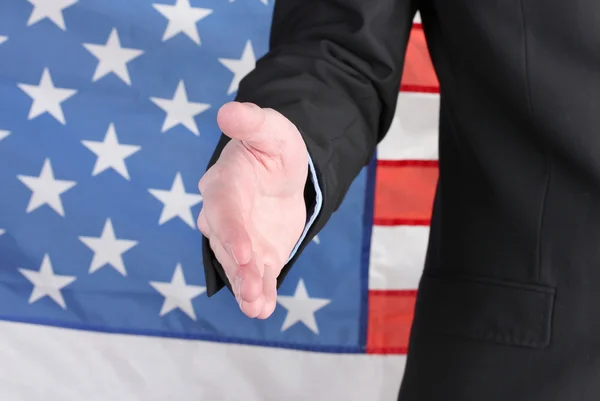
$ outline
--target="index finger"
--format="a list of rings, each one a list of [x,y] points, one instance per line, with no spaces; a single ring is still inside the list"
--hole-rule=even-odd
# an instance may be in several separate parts
[[[243,303],[251,304],[258,300],[262,295],[262,278],[259,270],[256,264],[256,257],[251,258],[250,262],[244,266],[241,266],[236,263],[217,238],[212,236],[209,241],[217,260],[221,263],[230,283],[235,297],[241,309],[246,312],[243,307]]]

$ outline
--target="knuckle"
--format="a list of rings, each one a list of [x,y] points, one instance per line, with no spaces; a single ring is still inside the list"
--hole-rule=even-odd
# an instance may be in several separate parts
[[[197,226],[200,231],[204,236],[209,237],[209,231],[205,221],[202,215],[200,215],[197,219],[197,223],[196,221]]]
[[[207,187],[209,178],[207,178],[209,173],[208,172],[204,174],[198,182],[198,190],[200,191],[200,195],[204,193]]]
[[[198,189],[201,195],[205,193],[210,190],[210,186],[217,180],[219,180],[222,175],[222,168],[218,161],[214,165],[209,168],[200,179],[198,182]]]

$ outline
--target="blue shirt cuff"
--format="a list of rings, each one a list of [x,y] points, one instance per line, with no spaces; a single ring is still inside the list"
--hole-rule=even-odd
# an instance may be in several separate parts
[[[292,251],[286,263],[287,264],[294,256],[298,250],[299,247],[304,240],[310,228],[314,222],[320,211],[323,203],[323,198],[321,190],[318,181],[315,168],[312,159],[309,154],[309,165],[311,182],[313,183],[316,195],[316,204],[312,214],[309,219],[299,240]]]

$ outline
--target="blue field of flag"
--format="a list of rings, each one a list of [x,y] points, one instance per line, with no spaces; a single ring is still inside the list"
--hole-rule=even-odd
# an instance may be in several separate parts
[[[246,319],[226,289],[211,299],[206,297],[201,252],[201,235],[195,224],[202,202],[197,186],[220,135],[216,122],[218,106],[234,98],[238,81],[253,68],[255,60],[267,51],[269,27],[273,4],[255,0],[3,0],[0,4],[0,319],[54,325],[77,329],[246,343],[339,352],[364,352],[368,252],[370,224],[363,211],[370,209],[370,180],[365,170],[355,182],[342,206],[315,242],[311,243],[282,286],[276,313],[266,321]]]

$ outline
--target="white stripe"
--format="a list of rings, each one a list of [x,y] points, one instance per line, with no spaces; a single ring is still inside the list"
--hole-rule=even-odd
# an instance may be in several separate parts
[[[413,22],[416,23],[421,23],[421,19],[420,12],[417,11],[417,12],[414,18]]]
[[[429,226],[373,226],[370,256],[369,289],[376,290],[393,290],[416,289],[422,274],[424,264],[429,232]]]
[[[438,156],[439,95],[438,94],[407,92],[399,92],[395,116],[387,135],[378,147],[378,160],[426,159],[437,160]]]
[[[395,401],[406,361],[403,356],[338,355],[206,342],[96,333],[6,322],[0,322],[0,337],[0,399],[8,401],[148,401],[153,400],[192,401],[298,401],[315,400],[320,401],[351,400]]]

